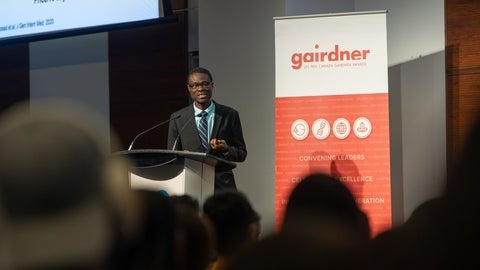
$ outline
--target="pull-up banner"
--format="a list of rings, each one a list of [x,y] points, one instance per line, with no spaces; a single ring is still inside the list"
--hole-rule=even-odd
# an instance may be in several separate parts
[[[277,230],[281,225],[286,204],[291,191],[301,178],[312,172],[324,172],[336,177],[352,191],[360,208],[367,214],[374,235],[391,227],[390,155],[389,138],[388,83],[387,43],[386,30],[386,11],[381,11],[370,12],[342,13],[321,15],[274,18],[275,24],[276,98],[275,102],[276,150],[276,163],[275,208]]]

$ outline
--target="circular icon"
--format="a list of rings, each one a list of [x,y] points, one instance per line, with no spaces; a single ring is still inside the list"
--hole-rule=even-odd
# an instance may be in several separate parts
[[[354,122],[353,127],[353,131],[357,138],[367,138],[371,133],[372,127],[371,123],[367,118],[363,117],[358,117]]]
[[[324,118],[320,118],[316,120],[315,121],[312,126],[312,133],[314,137],[321,140],[325,139],[329,136],[330,132],[330,126],[327,120],[323,119]]]
[[[298,119],[294,121],[291,126],[291,135],[297,140],[303,140],[307,137],[309,132],[309,128],[308,124],[305,120],[301,119]]]
[[[347,119],[343,118],[339,118],[334,122],[332,130],[335,136],[339,139],[345,139],[350,133],[351,129],[350,124]]]

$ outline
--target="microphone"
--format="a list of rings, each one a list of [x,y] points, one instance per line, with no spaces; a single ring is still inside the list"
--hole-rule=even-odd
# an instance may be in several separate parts
[[[199,113],[189,118],[181,128],[178,133],[176,138],[175,139],[172,149],[173,150],[177,149],[176,148],[176,146],[181,135],[183,131],[191,120],[196,117],[201,117],[201,113]]]
[[[176,119],[180,118],[180,115],[177,115],[172,118],[170,118],[164,121],[149,128],[148,129],[141,132],[137,135],[134,138],[130,144],[128,148],[128,150],[129,152],[132,148],[136,140],[142,135],[152,130],[169,122]]]

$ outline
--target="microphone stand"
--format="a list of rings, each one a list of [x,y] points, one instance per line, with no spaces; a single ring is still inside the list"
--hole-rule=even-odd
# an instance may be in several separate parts
[[[180,118],[180,115],[176,115],[175,117],[171,118],[168,119],[162,122],[151,127],[146,130],[143,131],[134,137],[134,138],[130,144],[128,148],[128,152],[129,151],[132,149],[135,142],[139,137],[148,132],[171,121],[176,119]]]
[[[201,113],[199,113],[197,114],[192,117],[188,119],[179,131],[176,138],[175,139],[172,149],[173,150],[177,149],[176,148],[176,146],[181,135],[183,131],[191,120],[196,117],[201,117]]]

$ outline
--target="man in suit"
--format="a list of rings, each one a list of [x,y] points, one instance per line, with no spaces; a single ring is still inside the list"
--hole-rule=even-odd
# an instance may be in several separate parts
[[[199,67],[191,70],[188,76],[187,87],[194,104],[185,107],[175,112],[171,116],[172,120],[169,125],[168,140],[168,149],[177,150],[186,150],[194,152],[205,152],[233,162],[243,162],[247,154],[246,145],[243,136],[242,128],[238,112],[232,108],[215,102],[212,98],[212,94],[214,85],[211,73],[207,69]],[[236,190],[236,186],[233,171],[229,170],[223,171],[216,169],[215,176],[215,191],[227,189],[232,189]],[[202,137],[203,137],[206,144],[202,145]],[[203,125],[207,131],[201,131]],[[202,126],[202,120],[206,120]]]

